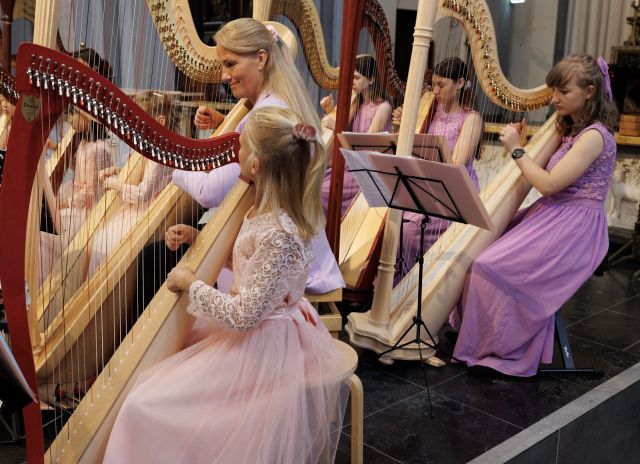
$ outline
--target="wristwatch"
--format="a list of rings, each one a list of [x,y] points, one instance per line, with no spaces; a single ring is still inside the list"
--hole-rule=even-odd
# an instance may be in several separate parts
[[[511,155],[512,159],[516,160],[520,158],[525,154],[525,150],[522,148],[515,148],[512,153]]]

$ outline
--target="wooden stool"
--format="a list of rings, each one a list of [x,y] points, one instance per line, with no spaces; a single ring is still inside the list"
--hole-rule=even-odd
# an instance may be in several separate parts
[[[340,288],[330,292],[322,294],[305,294],[305,298],[317,309],[323,322],[333,337],[337,338],[342,329],[342,317],[334,303],[342,300],[342,289]]]
[[[342,361],[338,374],[339,378],[349,386],[351,397],[351,464],[363,464],[363,387],[361,381],[355,373],[358,363],[358,356],[354,349],[346,343],[334,339],[334,344],[336,348],[340,353]]]

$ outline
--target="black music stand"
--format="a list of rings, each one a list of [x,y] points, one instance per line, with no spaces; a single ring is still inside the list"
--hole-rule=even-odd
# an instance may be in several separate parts
[[[422,214],[420,245],[418,260],[419,271],[417,309],[411,325],[391,348],[378,354],[378,358],[391,352],[413,344],[417,345],[430,403],[431,402],[427,378],[421,351],[422,345],[438,350],[438,344],[422,319],[422,297],[424,253],[424,233],[431,216],[462,223],[468,223],[491,230],[492,223],[477,194],[465,167],[406,157],[385,155],[373,152],[359,152],[340,149],[370,206],[384,206],[394,209]],[[414,327],[417,335],[411,340],[402,342]],[[431,342],[424,341],[420,335],[423,328]]]
[[[398,137],[398,133],[368,133],[342,132],[337,135],[342,147],[354,151],[368,151],[377,152],[383,154],[396,154]],[[453,164],[452,155],[445,136],[430,134],[415,134],[411,154],[412,157],[417,158],[445,163]],[[403,227],[401,227],[399,241],[400,244],[399,257],[395,267],[402,273],[408,270],[404,259],[403,246]],[[409,222],[402,217],[402,224]]]

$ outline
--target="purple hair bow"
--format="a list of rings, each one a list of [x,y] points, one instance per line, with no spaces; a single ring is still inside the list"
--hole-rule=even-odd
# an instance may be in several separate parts
[[[600,70],[603,76],[604,91],[610,103],[613,99],[611,85],[608,69],[608,65],[603,57],[598,57],[597,62]]]

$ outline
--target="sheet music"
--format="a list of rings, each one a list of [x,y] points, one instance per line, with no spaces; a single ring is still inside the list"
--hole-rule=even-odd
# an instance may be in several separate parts
[[[375,169],[368,161],[367,158],[360,156],[361,152],[349,150],[341,148],[340,150],[347,164],[350,173],[355,177],[362,192],[370,207],[382,207],[387,206],[386,199],[391,198],[391,193],[386,187],[379,174],[369,171]]]
[[[351,150],[365,152],[375,152],[392,155],[396,154],[397,150],[398,134],[385,132],[373,133],[365,133],[343,132],[337,135],[342,147]],[[402,155],[410,155],[417,158],[453,164],[452,155],[444,136],[429,134],[415,134],[414,139],[413,146],[410,153],[405,153]]]
[[[372,151],[354,151],[341,149],[351,173],[356,179],[367,201],[371,207],[385,206],[406,211],[413,211],[458,222],[469,223],[488,230],[493,230],[492,220],[486,211],[470,178],[465,166],[425,160],[407,156],[387,155]]]

